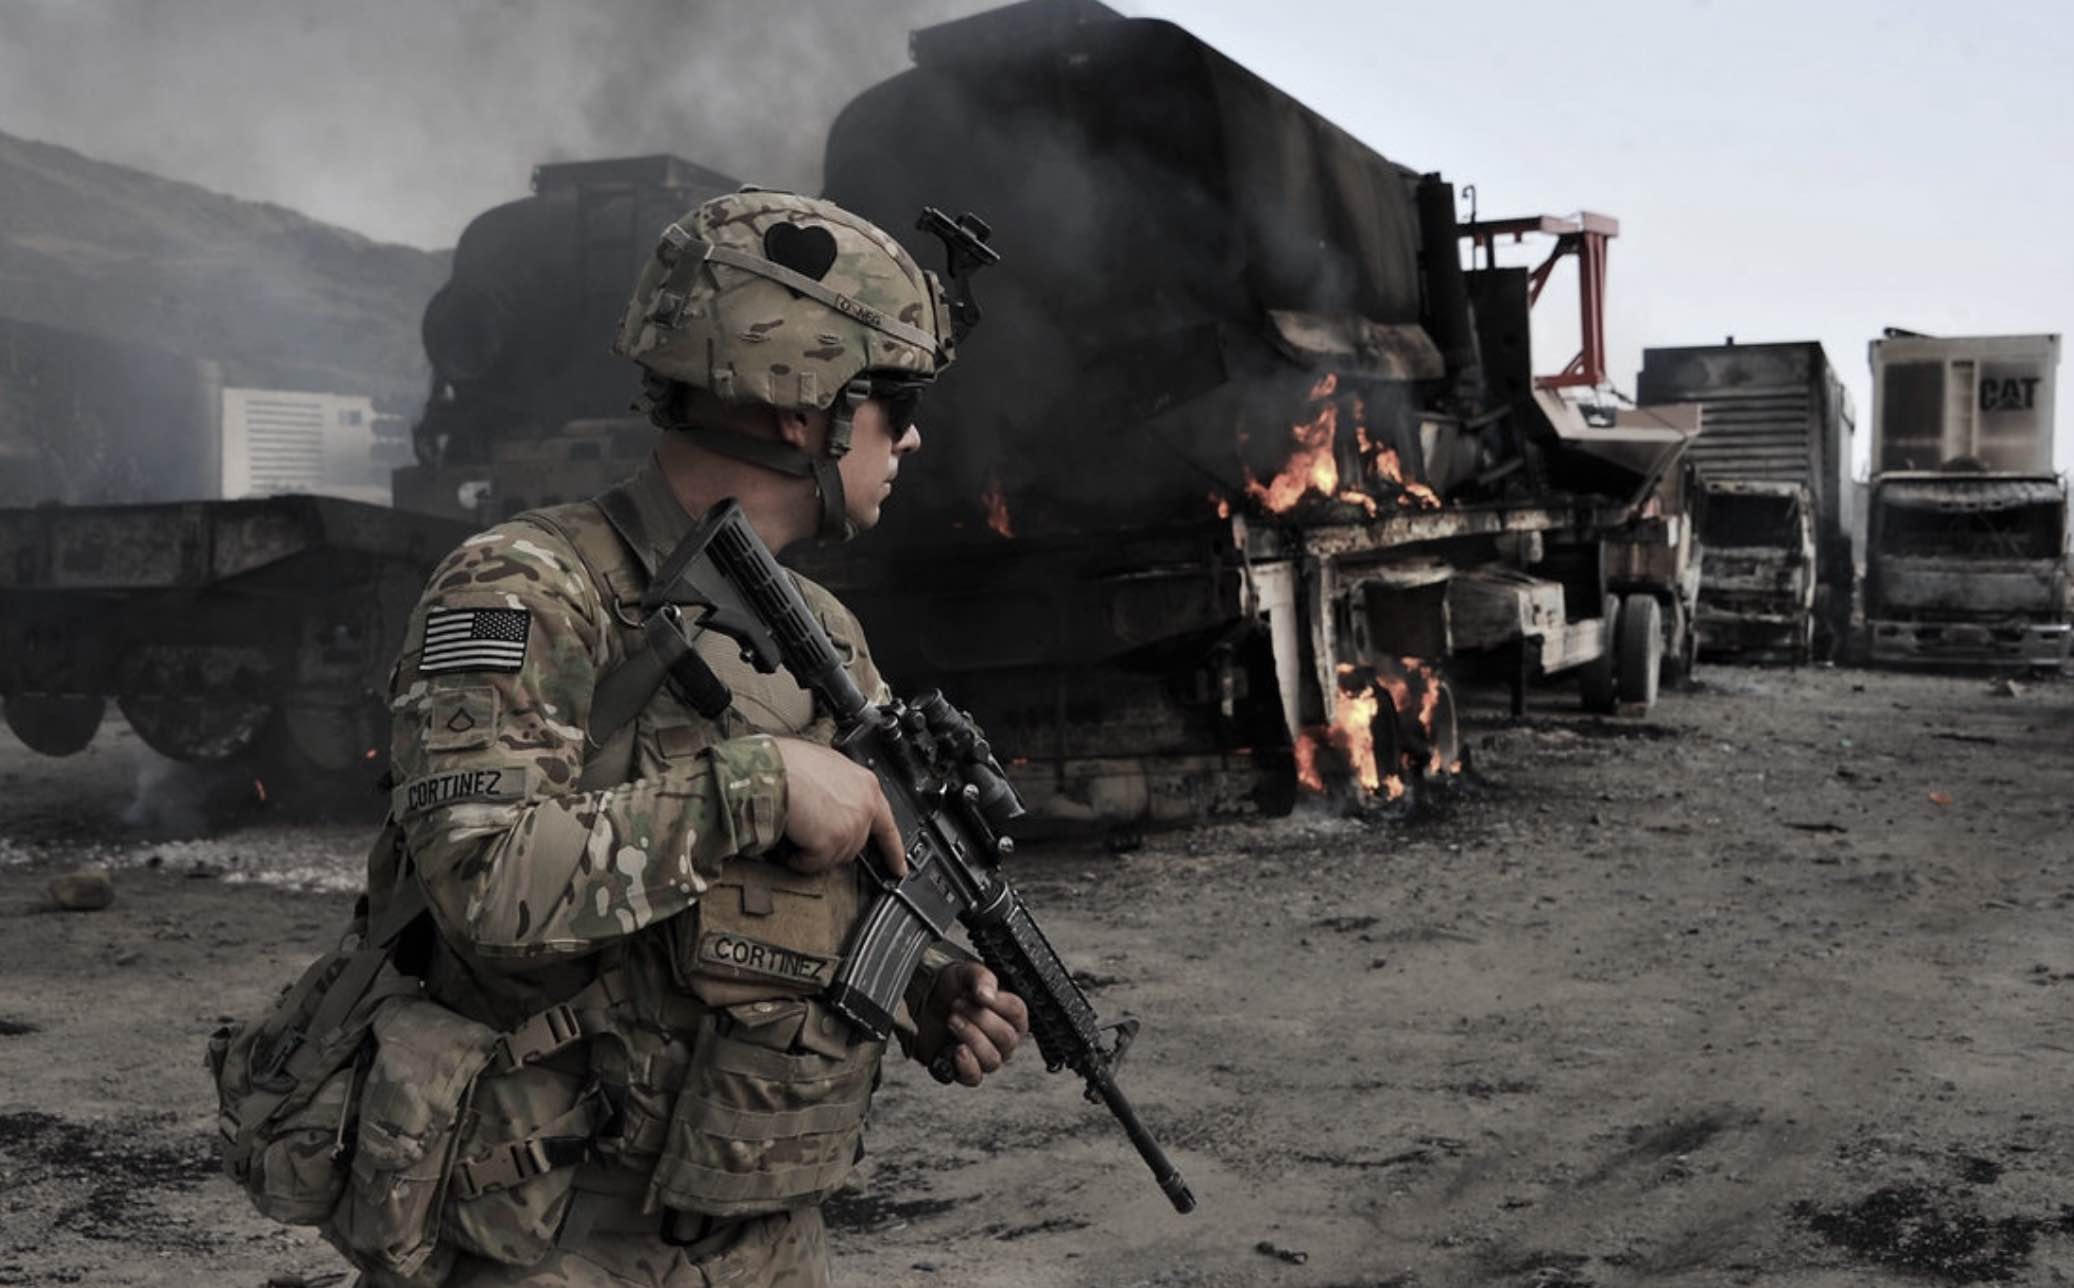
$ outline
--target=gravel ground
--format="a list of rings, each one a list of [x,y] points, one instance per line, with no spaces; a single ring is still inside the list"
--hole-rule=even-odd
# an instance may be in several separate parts
[[[1048,845],[1019,863],[1026,895],[1104,1013],[1145,1020],[1122,1081],[1201,1199],[1198,1213],[1174,1215],[1108,1118],[1028,1058],[977,1093],[940,1089],[914,1068],[890,1069],[858,1185],[831,1205],[841,1282],[905,1285],[1429,1285],[2058,1283],[2074,1273],[2074,1025],[2062,1000],[2074,974],[2064,926],[2074,898],[2074,685],[1994,689],[1980,677],[1707,668],[1698,691],[1668,695],[1648,722],[1591,720],[1555,691],[1516,723],[1486,694],[1468,703],[1476,781],[1425,817],[1366,821],[1315,813],[1166,832],[1112,846]],[[154,792],[150,757],[119,735],[72,762],[0,752],[0,1283],[247,1285],[340,1269],[313,1237],[263,1222],[213,1170],[201,1041],[220,1016],[250,1014],[337,929],[369,828],[357,822],[287,825],[260,811],[209,841],[133,835],[121,820]],[[50,911],[44,885],[82,860],[115,868],[116,903],[96,914]]]

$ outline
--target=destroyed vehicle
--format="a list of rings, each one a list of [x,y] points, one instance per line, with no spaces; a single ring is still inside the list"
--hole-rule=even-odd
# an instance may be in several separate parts
[[[1651,702],[1675,586],[1609,584],[1605,543],[1638,522],[1660,462],[1615,464],[1570,442],[1582,416],[1561,394],[1602,384],[1605,251],[1619,225],[1603,216],[1462,221],[1451,183],[1393,163],[1171,23],[1123,18],[1096,4],[1030,2],[914,33],[914,68],[861,94],[833,125],[825,165],[828,196],[901,233],[924,203],[984,214],[1003,261],[973,281],[986,321],[923,406],[924,442],[879,530],[804,564],[860,611],[882,667],[899,688],[941,687],[982,721],[1033,809],[1057,819],[1188,819],[1227,810],[1287,811],[1302,792],[1338,787],[1390,797],[1460,766],[1460,743],[1443,663],[1465,649],[1509,657],[1517,675],[1588,672],[1595,702]],[[1587,321],[1579,358],[1553,377],[1534,375],[1527,311],[1557,264],[1578,266]],[[1527,237],[1554,240],[1539,268],[1500,266],[1491,248]],[[1481,268],[1463,270],[1463,241],[1487,251]],[[910,233],[909,248],[933,265],[942,251]]]
[[[1707,479],[1701,484],[1700,535],[1703,552],[1696,644],[1702,657],[1721,660],[1808,663],[1814,652],[1818,571],[1814,506],[1806,487],[1798,483],[1778,480]]]
[[[2067,489],[2054,464],[2053,415],[2059,336],[1934,337],[1891,329],[1868,347],[1874,383],[1874,473],[1869,496],[1864,595],[1865,649],[1873,662],[2030,667],[2058,671],[2068,659],[2069,631],[2066,602]]]
[[[531,196],[493,208],[472,221],[455,248],[451,280],[429,301],[422,328],[434,386],[413,436],[417,460],[394,474],[395,508],[308,494],[210,500],[205,479],[160,474],[193,499],[146,490],[150,504],[0,507],[0,691],[7,726],[32,750],[59,757],[88,747],[112,702],[147,746],[177,760],[263,768],[277,796],[324,781],[358,797],[381,775],[388,745],[386,685],[411,610],[434,564],[474,530],[531,507],[592,495],[627,475],[650,450],[656,431],[644,420],[625,420],[632,371],[607,343],[638,269],[665,223],[737,182],[672,156],[538,166]],[[0,331],[0,417],[0,450],[74,430],[5,417],[104,407],[94,383],[109,378],[108,351],[122,357],[130,379],[159,378],[184,451],[214,461],[222,398],[207,363],[130,363],[120,346],[21,329]],[[37,494],[82,501],[106,495],[100,485]]]
[[[1849,638],[1856,576],[1853,537],[1859,521],[1853,514],[1852,441],[1856,424],[1852,400],[1819,342],[1741,343],[1730,337],[1723,344],[1645,349],[1636,394],[1646,404],[1697,404],[1703,415],[1688,457],[1710,485],[1756,481],[1800,486],[1814,533],[1811,644],[1738,653],[1748,661],[1762,656],[1788,662],[1805,653],[1824,658],[1836,656]],[[1733,643],[1716,631],[1708,648],[1726,658]],[[1792,544],[1792,534],[1781,531],[1776,540]]]
[[[1872,485],[1865,594],[1868,650],[1872,661],[1890,663],[2015,664],[2056,672],[2067,661],[2069,629],[2065,614],[2067,485],[2060,477],[1934,473],[1892,473],[1877,478]]]

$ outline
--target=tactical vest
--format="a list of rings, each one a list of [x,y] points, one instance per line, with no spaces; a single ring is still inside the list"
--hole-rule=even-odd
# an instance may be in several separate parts
[[[618,1196],[630,1210],[676,1209],[718,1218],[739,1218],[815,1203],[837,1188],[861,1156],[862,1130],[885,1044],[863,1039],[818,999],[862,910],[858,868],[850,864],[808,877],[771,858],[729,858],[691,912],[618,941],[593,956],[522,973],[485,967],[436,937],[423,946],[427,996],[503,1035],[478,1081],[454,1157],[442,1240],[501,1261],[526,1265],[585,1236],[586,1205],[570,1206],[577,1190]],[[732,692],[732,703],[712,719],[701,715],[669,684],[588,748],[579,791],[685,770],[715,741],[760,732],[831,742],[834,723],[788,675],[761,676],[743,662],[734,642],[709,631],[691,645]],[[634,508],[623,504],[608,526],[596,501],[532,511],[516,518],[562,538],[587,570],[610,633],[604,678],[649,645],[640,603],[650,574],[645,533],[625,531]],[[836,647],[854,661],[863,653],[856,621],[827,591],[800,579]],[[370,861],[370,892],[387,893],[407,861],[394,828]]]

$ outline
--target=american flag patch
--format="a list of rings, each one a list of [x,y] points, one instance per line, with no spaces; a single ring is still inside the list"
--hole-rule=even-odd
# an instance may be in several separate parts
[[[420,673],[463,671],[519,671],[523,664],[531,618],[527,610],[505,608],[471,609],[434,608],[428,612],[418,669]]]

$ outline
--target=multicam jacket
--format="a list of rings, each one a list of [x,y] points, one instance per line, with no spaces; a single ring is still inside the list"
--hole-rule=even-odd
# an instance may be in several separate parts
[[[706,720],[666,688],[603,748],[586,744],[593,688],[637,643],[645,568],[660,562],[691,524],[652,460],[626,485],[651,549],[637,559],[591,501],[527,513],[469,539],[437,568],[411,621],[392,682],[392,842],[370,858],[369,890],[378,908],[407,863],[424,890],[438,934],[420,965],[433,998],[512,1037],[505,1075],[531,1084],[478,1091],[499,1106],[534,1102],[533,1119],[567,1116],[596,1099],[585,1155],[648,1185],[647,1201],[728,1217],[795,1205],[831,1191],[850,1167],[882,1044],[863,1041],[817,1002],[860,906],[856,866],[805,878],[770,854],[782,839],[787,780],[773,734],[830,741],[834,725],[789,676],[750,671],[732,642],[708,633],[693,644],[736,695],[719,720]],[[799,581],[864,693],[887,697],[854,617],[821,587]],[[559,1212],[554,1186],[527,1198],[541,1229],[483,1253],[524,1263]],[[768,1049],[730,1063],[761,1071],[754,1086],[730,1087],[708,1067],[726,1041]],[[489,1163],[463,1178],[460,1189],[534,1186],[538,1180]],[[514,1126],[506,1133],[570,1131],[566,1122]]]

